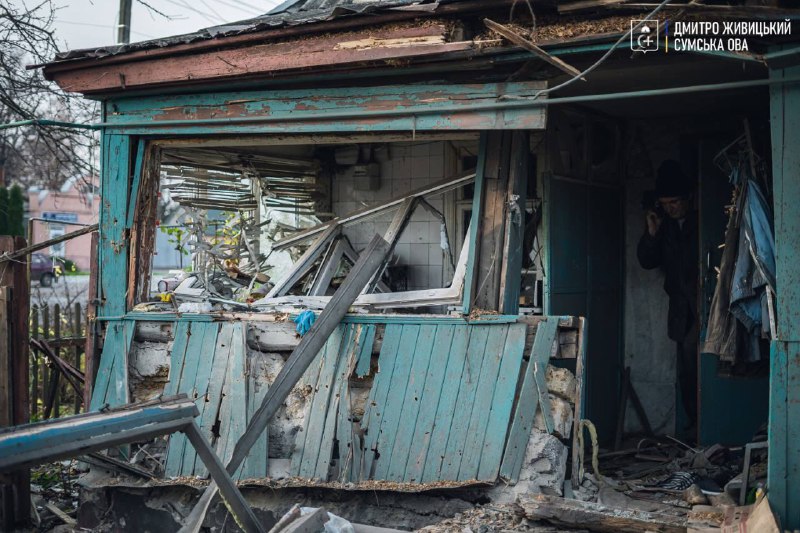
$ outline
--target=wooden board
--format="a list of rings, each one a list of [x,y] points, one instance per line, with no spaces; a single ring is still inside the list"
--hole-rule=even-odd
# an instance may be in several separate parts
[[[540,401],[536,379],[537,346],[545,346],[545,342],[537,342],[543,333],[547,336],[554,335],[558,322],[557,317],[547,317],[547,319],[539,323],[532,353],[524,375],[509,435],[500,470],[501,477],[516,482],[522,467],[524,456],[533,426],[534,417]],[[553,333],[544,332],[551,329]],[[548,327],[544,328],[545,323]]]
[[[176,337],[173,343],[173,354],[170,358],[175,366],[171,368],[170,382],[177,382],[169,388],[175,387],[174,393],[185,393],[197,403],[198,393],[198,372],[202,375],[210,371],[215,353],[217,333],[219,328],[219,323],[199,323],[194,323],[187,329],[176,328]],[[181,433],[170,437],[165,464],[165,475],[172,476],[192,475],[194,471],[194,466],[196,454],[185,435]],[[178,333],[185,336],[185,341],[179,340]],[[182,355],[180,350],[185,345]],[[173,359],[181,356],[180,360]],[[205,388],[201,382],[200,387]]]
[[[519,496],[518,503],[527,518],[533,520],[545,520],[561,526],[578,528],[611,533],[637,533],[645,531],[664,533],[685,533],[687,529],[687,520],[685,516],[681,517],[666,514],[630,509],[621,509],[590,502],[585,502],[538,494]]]
[[[107,330],[90,407],[93,412],[107,406],[114,407],[128,403],[130,399],[128,388],[128,359],[135,328],[135,321],[124,320],[109,323]]]
[[[544,82],[530,81],[509,83],[418,85],[413,84],[370,87],[224,92],[160,96],[113,100],[115,113],[108,115],[107,131],[120,131],[131,135],[175,132],[216,134],[231,133],[327,133],[363,131],[464,131],[526,129],[544,129],[546,120],[545,108],[502,107],[500,96],[531,97],[546,87]]]

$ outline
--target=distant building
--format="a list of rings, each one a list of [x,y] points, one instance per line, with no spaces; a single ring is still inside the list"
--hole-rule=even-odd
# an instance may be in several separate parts
[[[33,224],[33,237],[30,243],[37,243],[79,229],[78,224],[85,225],[97,223],[100,203],[99,198],[99,181],[97,177],[89,179],[74,177],[66,181],[59,190],[50,190],[31,188],[28,192],[28,219],[47,219],[47,221],[35,220]],[[74,262],[79,270],[86,271],[90,270],[91,235],[83,235],[43,250],[46,255],[65,258]]]

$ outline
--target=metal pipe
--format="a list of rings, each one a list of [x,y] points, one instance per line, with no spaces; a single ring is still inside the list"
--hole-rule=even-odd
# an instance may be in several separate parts
[[[402,116],[415,116],[453,112],[458,113],[478,111],[503,111],[543,107],[552,105],[603,101],[656,96],[665,96],[701,92],[742,89],[788,83],[800,82],[800,75],[781,79],[774,78],[667,88],[543,99],[523,99],[481,104],[477,104],[467,108],[463,106],[451,106],[414,110],[400,109],[384,110],[360,113],[356,116],[360,119]],[[336,112],[332,113],[318,113],[313,115],[272,117],[271,116],[224,118],[195,120],[186,119],[176,120],[128,122],[102,122],[94,126],[111,129],[123,129],[137,127],[147,127],[155,130],[167,126],[191,126],[249,123],[326,121],[341,119],[350,119],[355,116],[353,112]]]

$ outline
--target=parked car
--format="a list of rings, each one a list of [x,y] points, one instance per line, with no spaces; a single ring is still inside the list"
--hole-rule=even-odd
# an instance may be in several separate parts
[[[50,287],[54,281],[57,281],[58,275],[55,269],[53,259],[45,254],[35,253],[31,255],[31,281],[39,280],[42,287]]]

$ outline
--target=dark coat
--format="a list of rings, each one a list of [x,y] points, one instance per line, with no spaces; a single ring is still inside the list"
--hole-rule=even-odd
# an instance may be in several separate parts
[[[663,219],[656,235],[652,237],[646,229],[638,244],[637,256],[641,266],[646,269],[661,268],[665,274],[664,290],[669,295],[668,328],[668,337],[675,341],[683,341],[697,319],[697,299],[699,279],[698,257],[699,259],[698,223],[697,214],[693,212],[686,216],[682,229],[677,220],[667,217]]]

